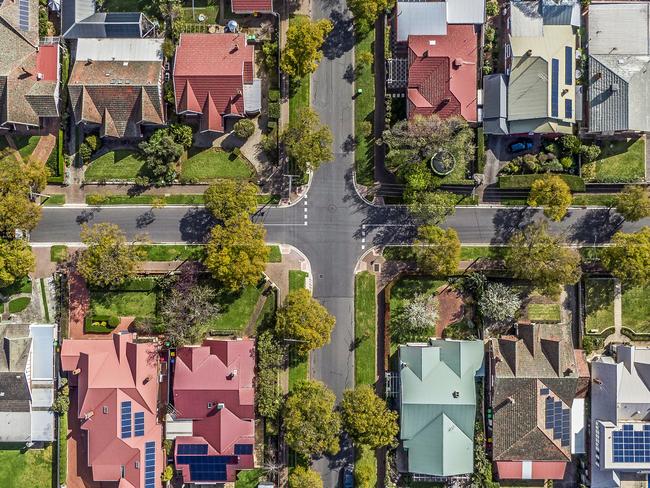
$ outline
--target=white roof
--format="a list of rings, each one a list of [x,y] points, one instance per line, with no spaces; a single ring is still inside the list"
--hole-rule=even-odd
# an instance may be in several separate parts
[[[485,17],[485,0],[446,0],[447,10],[447,22],[450,24],[483,24]]]
[[[586,453],[585,438],[585,402],[584,398],[575,398],[571,407],[571,454],[582,454]]]
[[[171,415],[167,414],[165,421],[165,439],[172,440],[179,436],[193,436],[193,420],[181,419],[174,419]]]
[[[31,424],[31,442],[37,442],[41,441],[46,442],[50,442],[54,440],[54,414],[50,411],[42,410],[44,411],[32,411]]]
[[[402,42],[406,41],[409,35],[447,35],[446,8],[444,2],[397,2],[397,41]]]
[[[95,61],[158,61],[162,62],[163,58],[162,47],[163,39],[141,38],[82,38],[77,41],[76,59],[81,61],[89,59]]]
[[[54,377],[54,341],[56,337],[56,326],[52,324],[32,324],[30,327],[30,333],[33,342],[32,371],[32,380],[46,380],[53,381]]]
[[[648,31],[650,23],[650,3],[638,1],[627,3],[593,3],[589,8],[589,54],[618,55],[650,55],[650,39]]]
[[[244,111],[249,114],[258,113],[261,109],[261,79],[254,79],[252,84],[243,84],[244,106]]]

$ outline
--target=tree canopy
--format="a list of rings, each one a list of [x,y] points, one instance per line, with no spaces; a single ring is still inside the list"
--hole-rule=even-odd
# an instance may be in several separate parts
[[[171,132],[167,129],[158,129],[153,134],[148,141],[141,142],[139,147],[144,157],[145,163],[145,167],[151,176],[151,181],[156,185],[160,185],[171,184],[176,176],[176,165],[184,150],[183,146],[177,142]],[[181,130],[179,137],[183,134]]]
[[[285,441],[300,457],[309,458],[314,455],[320,455],[324,453],[335,454],[339,452],[339,434],[341,430],[341,417],[335,409],[336,395],[320,381],[306,380],[297,384],[288,396],[284,411]]]
[[[329,127],[321,123],[318,114],[310,108],[303,108],[298,112],[297,116],[290,119],[288,127],[281,135],[287,154],[303,172],[310,170],[315,170],[323,163],[333,160],[332,148],[333,138]]]
[[[17,230],[29,232],[34,229],[40,220],[41,214],[41,207],[31,200],[31,192],[40,192],[44,189],[47,182],[47,168],[43,165],[31,161],[23,162],[18,162],[12,158],[5,158],[0,161],[0,234],[8,238],[14,238]]]
[[[626,220],[634,222],[650,216],[650,192],[645,188],[639,185],[627,185],[617,196],[615,206],[617,212]]]
[[[612,274],[623,282],[635,285],[646,285],[650,283],[650,227],[645,226],[635,233],[629,233],[617,232],[613,237],[611,241],[611,246],[604,248],[602,259],[603,264]]]
[[[226,224],[234,220],[248,218],[257,210],[257,198],[258,190],[257,186],[252,183],[246,181],[229,179],[223,179],[214,183],[205,191],[204,196],[206,208],[218,219]]]
[[[386,401],[378,397],[370,385],[361,385],[353,390],[345,390],[341,404],[341,409],[343,428],[357,444],[366,446],[374,449],[392,444],[398,432],[398,414],[387,407]]]
[[[299,356],[304,357],[312,350],[321,347],[330,342],[330,336],[335,324],[335,317],[330,315],[326,308],[313,298],[308,290],[303,288],[289,293],[285,299],[283,306],[279,309],[276,315],[276,334],[283,339],[290,339],[294,341],[292,348]]]
[[[449,216],[454,214],[458,197],[451,192],[439,191],[432,192],[420,191],[414,194],[409,205],[409,210],[414,217],[426,224],[432,224],[436,225],[441,223]]]
[[[314,21],[304,17],[296,17],[290,22],[287,34],[285,46],[281,54],[280,67],[285,73],[292,78],[301,78],[315,71],[322,57],[322,53],[321,49],[325,39],[332,29],[333,25],[331,21],[327,19],[322,19]]]
[[[433,275],[444,276],[452,274],[456,272],[460,259],[460,241],[455,230],[450,228],[445,230],[434,225],[424,225],[419,227],[415,251],[418,266],[422,271]]]
[[[347,3],[348,7],[352,13],[357,35],[362,37],[366,35],[371,31],[378,16],[394,5],[394,0],[348,0]]]
[[[487,322],[491,325],[509,325],[514,319],[521,306],[521,301],[516,290],[497,282],[489,282],[480,295],[478,303],[478,310]]]
[[[166,339],[176,346],[198,343],[203,339],[207,331],[206,324],[217,317],[220,308],[216,304],[216,292],[211,286],[195,284],[191,286],[175,286],[165,297],[160,312],[165,331]]]
[[[323,488],[323,483],[319,473],[309,468],[301,466],[297,466],[290,472],[288,480],[289,488]]]
[[[5,287],[11,285],[15,280],[25,276],[34,269],[35,263],[35,258],[30,246],[26,241],[15,239],[13,240],[0,240],[0,287]]]
[[[540,206],[544,207],[544,214],[550,219],[554,221],[560,221],[565,216],[572,201],[572,196],[570,188],[566,182],[560,177],[556,175],[553,175],[535,180],[532,184],[530,193],[528,197],[528,204],[532,206]]]

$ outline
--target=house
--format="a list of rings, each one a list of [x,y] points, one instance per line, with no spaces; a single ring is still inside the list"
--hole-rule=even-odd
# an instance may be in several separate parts
[[[80,422],[82,441],[77,443],[78,459],[70,461],[87,463],[94,483],[119,482],[120,488],[159,488],[161,484],[160,475],[165,465],[164,453],[161,447],[162,427],[158,419],[159,372],[158,352],[154,343],[135,343],[135,334],[124,332],[114,334],[108,340],[64,340],[61,351],[62,370],[68,373],[71,401],[71,405],[77,405],[77,409],[71,417],[69,422]]]
[[[201,132],[223,133],[231,130],[234,122],[245,116],[259,113],[261,106],[261,80],[255,77],[254,46],[248,44],[246,35],[239,33],[197,34],[185,34],[181,34],[175,57],[173,77],[177,113],[185,115],[188,119],[197,118]]]
[[[0,430],[0,443],[10,442],[16,443],[52,442],[54,438],[54,414],[50,409],[54,399],[54,342],[56,338],[56,326],[52,324],[34,324],[30,325],[5,323],[0,325],[0,335],[3,345],[0,355],[0,415],[3,420],[3,426]]]
[[[595,358],[591,364],[592,371],[591,394],[591,457],[590,486],[594,488],[609,488],[625,486],[646,486],[650,463],[650,348],[630,345],[614,345],[613,350],[613,357],[603,356]]]
[[[237,471],[254,467],[255,415],[253,379],[254,381],[255,355],[254,340],[205,340],[202,346],[185,347],[178,349],[174,366],[173,385],[173,405],[169,410],[166,433],[167,439],[175,439],[174,457],[176,469],[181,471],[184,483],[204,483],[231,482],[235,480]]]
[[[61,0],[61,29],[62,35],[65,39],[92,38],[141,38],[155,35],[155,26],[145,15],[139,12],[96,12],[96,2],[92,0]]]
[[[389,90],[398,94],[405,93],[407,100],[407,116],[411,118],[417,115],[426,116],[436,114],[441,117],[461,116],[470,123],[478,120],[477,107],[478,55],[480,26],[484,21],[485,4],[483,0],[451,1],[444,2],[398,2],[393,20],[396,44],[393,52],[394,58],[389,60],[387,85]]]
[[[616,131],[646,131],[650,130],[650,2],[644,1],[605,3],[595,2],[589,9],[589,36],[588,87],[589,113],[588,132],[612,133]]]
[[[274,12],[273,0],[231,0],[231,4],[232,12],[236,14],[269,14]]]
[[[508,20],[508,40],[505,48],[506,64],[506,74],[487,77],[483,95],[487,103],[484,132],[491,134],[572,133],[574,124],[581,119],[581,91],[576,89],[574,60],[576,56],[577,34],[580,24],[580,6],[577,0],[546,0],[524,1],[517,0],[510,2],[510,14]]]
[[[75,123],[89,130],[98,129],[101,137],[122,138],[141,138],[145,127],[159,127],[166,123],[163,98],[163,68],[162,39],[102,39],[93,38],[77,40],[76,59],[68,83],[69,96]]]
[[[399,347],[400,380],[400,438],[403,450],[408,458],[407,471],[414,474],[443,477],[450,477],[472,473],[474,460],[474,428],[476,417],[476,376],[482,369],[484,350],[483,341],[433,340],[428,344],[411,344]]]
[[[507,335],[491,339],[490,405],[493,411],[493,459],[499,479],[562,479],[573,454],[585,453],[584,402],[589,382],[589,373],[583,351],[573,350],[570,326],[562,324],[518,324],[516,335]]]
[[[39,128],[43,126],[47,119],[57,118],[59,114],[59,45],[39,41],[38,20],[39,4],[37,0],[17,0],[0,3],[0,84],[0,129],[10,130]]]

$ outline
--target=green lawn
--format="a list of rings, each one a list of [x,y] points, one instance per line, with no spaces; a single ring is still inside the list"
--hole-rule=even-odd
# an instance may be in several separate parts
[[[64,205],[66,202],[66,198],[65,194],[54,194],[50,196],[44,201],[43,205],[46,206],[57,206]]]
[[[131,316],[145,318],[152,318],[156,316],[156,293],[153,291],[90,291],[90,306],[91,310],[94,315],[114,315],[122,317]]]
[[[355,280],[355,385],[374,384],[376,377],[376,299],[375,276],[368,272],[363,272],[356,275]]]
[[[643,138],[614,141],[603,140],[601,143],[601,156],[594,162],[583,165],[582,170],[583,177],[588,181],[610,183],[633,182],[642,181],[645,177],[645,142]]]
[[[50,258],[52,262],[60,263],[65,261],[68,257],[68,247],[64,245],[53,245],[50,249]]]
[[[262,291],[261,287],[252,286],[248,286],[237,294],[220,294],[218,301],[221,311],[218,317],[209,324],[209,330],[234,331],[243,331],[250,319]]]
[[[91,194],[86,196],[86,203],[90,205],[152,205],[158,203],[166,205],[201,205],[205,202],[203,194],[187,194],[162,196],[154,195],[133,195],[135,196],[123,195]]]
[[[203,258],[204,246],[202,245],[161,245],[140,245],[139,248],[145,252],[145,260],[152,261],[166,261],[183,260],[187,259],[192,260],[199,260]]]
[[[31,301],[31,297],[19,297],[12,300],[8,303],[8,313],[19,313],[23,311],[27,308]]]
[[[144,160],[140,158],[137,151],[124,149],[120,149],[105,153],[92,161],[86,170],[84,177],[86,181],[133,180],[138,176],[142,174],[144,164]]]
[[[40,285],[42,305],[44,313],[45,322],[50,324],[50,318],[49,309],[47,301],[47,294],[45,282],[44,278],[40,278]]]
[[[617,194],[574,194],[572,201],[572,206],[597,206],[612,207],[615,205]]]
[[[556,303],[550,304],[542,304],[532,303],[528,305],[527,310],[528,319],[532,322],[558,323],[561,319],[561,312],[560,305]]]
[[[374,125],[375,93],[373,65],[360,65],[357,60],[357,75],[355,81],[355,97],[354,101],[355,127],[355,138],[356,142],[355,153],[355,164],[357,175],[357,181],[361,184],[371,186],[374,182],[374,139],[373,134],[367,135],[367,127],[364,135],[364,122],[369,122]],[[355,47],[356,59],[359,59],[359,55],[364,52],[374,53],[375,30],[372,29],[363,40],[358,40]],[[362,94],[357,94],[358,89],[362,90]]]
[[[43,449],[30,449],[23,453],[20,452],[24,448],[24,444],[17,445],[13,444],[3,444],[0,450],[0,484],[3,488],[51,488],[53,476],[53,447],[50,445]]]
[[[364,472],[372,473],[373,475],[366,486],[373,487],[377,484],[376,474],[377,470],[377,459],[375,453],[375,451],[366,447],[361,447],[357,449],[357,458],[355,461],[354,469]]]
[[[196,148],[191,148],[188,154],[188,159],[182,163],[181,176],[181,180],[185,182],[206,182],[212,180],[221,178],[234,179],[247,179],[254,176],[254,172],[249,163],[234,153],[229,153],[219,149],[213,148],[206,149]]]
[[[622,325],[638,333],[650,333],[650,286],[626,287],[624,284],[622,294]]]
[[[505,248],[504,247],[484,246],[461,246],[461,260],[474,260],[480,258],[501,259],[503,256]]]
[[[263,480],[264,470],[261,468],[255,468],[257,469],[245,470],[241,471],[237,474],[237,478],[235,482],[235,488],[257,488],[259,482]]]
[[[15,144],[21,157],[25,160],[32,154],[38,143],[40,136],[28,136],[24,135],[18,136],[14,135],[13,138]]]
[[[183,4],[183,19],[187,22],[194,23],[200,23],[199,18],[201,14],[205,15],[205,20],[201,23],[209,24],[213,24],[217,23],[218,14],[219,10],[218,1],[212,0],[195,0],[193,1],[185,1]],[[192,4],[194,4],[194,9],[192,9]]]
[[[295,118],[300,110],[310,106],[310,75],[307,75],[300,80],[291,82],[289,104],[289,114],[290,120]],[[308,17],[303,15],[297,15],[289,18],[289,25],[308,19]]]
[[[303,271],[297,270],[289,270],[289,292],[294,291],[303,288],[305,288],[306,284],[306,280],[308,276],[308,273]]]
[[[614,327],[614,309],[615,283],[613,279],[588,279],[584,279],[585,297],[585,308],[586,312],[585,325],[586,332],[588,333],[592,330],[601,331],[609,327]]]
[[[280,247],[276,245],[271,245],[273,246],[267,246],[269,249],[269,256],[267,261],[270,263],[278,263],[282,262],[282,256],[280,251]]]
[[[290,348],[289,359],[289,389],[290,391],[297,382],[307,379],[308,377],[309,357],[299,362],[294,358]],[[309,273],[299,270],[289,270],[289,292],[304,288],[306,287],[306,279]]]

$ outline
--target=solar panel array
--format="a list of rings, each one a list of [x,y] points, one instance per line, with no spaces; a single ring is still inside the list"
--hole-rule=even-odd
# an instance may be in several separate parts
[[[214,482],[227,481],[227,464],[238,464],[238,456],[201,456],[185,455],[183,456],[177,456],[176,464],[185,464],[189,466],[190,474],[190,479],[194,482],[198,482],[202,481],[209,482]]]
[[[643,425],[643,430],[635,431],[631,424],[624,424],[621,431],[615,431],[612,433],[613,455],[613,461],[617,463],[650,463],[650,425]]]
[[[179,444],[177,450],[177,454],[182,455],[187,455],[191,454],[198,455],[207,455],[208,451],[208,444]]]
[[[144,436],[144,413],[142,412],[138,412],[134,413],[134,433],[135,437]]]
[[[573,79],[573,49],[569,46],[565,46],[565,85],[572,85]]]
[[[156,480],[155,455],[155,442],[145,442],[145,488],[155,488]]]
[[[130,438],[132,433],[131,408],[131,401],[121,402],[121,438]]]
[[[235,444],[234,449],[234,453],[237,455],[249,455],[253,454],[253,445],[251,444]]]
[[[562,446],[567,447],[570,445],[571,426],[571,416],[570,409],[564,408],[561,400],[555,401],[553,396],[548,396],[545,401],[545,428],[553,430],[553,440],[560,440]]]
[[[554,58],[552,61],[551,86],[551,113],[552,117],[558,117],[559,109],[558,104],[559,106],[559,60]]]
[[[29,19],[30,9],[29,0],[19,0],[19,25],[21,30],[25,31],[29,30]]]

